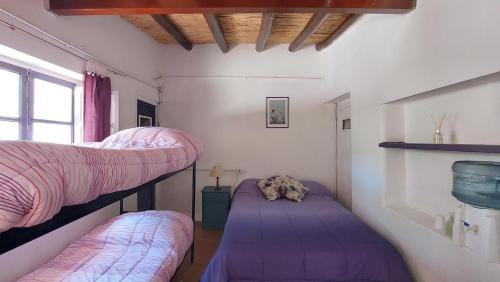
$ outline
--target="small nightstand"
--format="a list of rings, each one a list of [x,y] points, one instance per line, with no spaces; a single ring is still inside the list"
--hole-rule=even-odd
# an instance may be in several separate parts
[[[206,186],[202,191],[202,221],[204,229],[223,229],[226,222],[230,207],[231,195],[231,190],[229,186],[218,186],[221,188],[217,190],[215,186]]]

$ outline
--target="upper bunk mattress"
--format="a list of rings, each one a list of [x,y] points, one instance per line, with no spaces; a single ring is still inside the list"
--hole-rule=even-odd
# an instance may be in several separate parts
[[[101,195],[134,188],[165,174],[181,170],[189,166],[200,158],[202,151],[201,143],[192,136],[179,130],[153,127],[149,128],[134,128],[125,130],[106,138],[103,142],[81,145],[64,145],[23,141],[0,141],[0,232],[16,227],[27,227],[39,224],[51,218],[60,211],[61,207],[89,202]]]
[[[317,182],[302,181],[312,191],[299,203],[283,199],[272,201],[266,201],[256,184],[257,179],[249,179],[242,182],[235,193],[229,215],[218,250],[210,262],[202,278],[202,282],[245,281],[361,281],[387,281],[400,282],[411,281],[409,273],[401,256],[394,247],[338,203],[327,189]]]

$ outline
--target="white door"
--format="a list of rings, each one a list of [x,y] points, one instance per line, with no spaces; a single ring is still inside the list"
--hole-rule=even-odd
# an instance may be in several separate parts
[[[350,99],[337,102],[337,143],[337,170],[336,174],[337,178],[337,198],[344,207],[351,210],[352,206],[351,167],[351,122]]]

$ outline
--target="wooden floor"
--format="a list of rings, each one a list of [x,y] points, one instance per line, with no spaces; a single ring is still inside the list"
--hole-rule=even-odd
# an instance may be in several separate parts
[[[198,282],[209,261],[214,254],[219,244],[222,234],[222,230],[207,230],[202,228],[201,223],[195,223],[195,262],[191,265],[189,251],[181,265],[178,269],[175,275],[171,281],[180,282]]]

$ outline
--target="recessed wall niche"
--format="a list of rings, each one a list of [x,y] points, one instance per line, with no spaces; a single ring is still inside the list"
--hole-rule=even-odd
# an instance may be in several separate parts
[[[442,131],[445,144],[483,144],[500,145],[500,72],[490,75],[474,79],[393,101],[388,101],[383,104],[383,127],[382,142],[432,143],[435,129],[432,116],[436,119],[446,113]],[[500,161],[500,154],[453,152],[395,149],[382,148],[385,159],[385,187],[384,206],[393,212],[415,222],[439,235],[445,236],[433,229],[434,217],[438,215],[448,216],[460,203],[451,195],[452,183],[452,164],[458,160]],[[467,234],[466,247],[478,253],[480,234]],[[477,209],[467,207],[465,217],[479,224]]]

